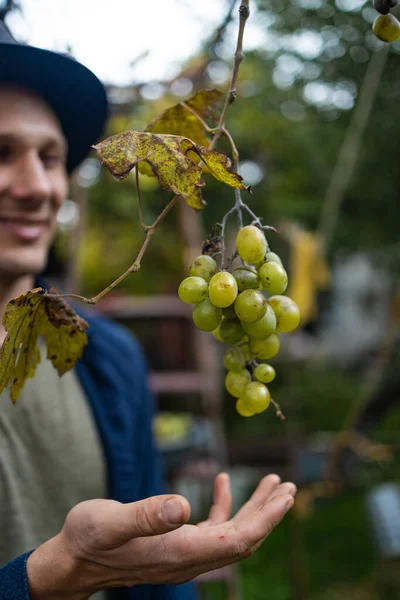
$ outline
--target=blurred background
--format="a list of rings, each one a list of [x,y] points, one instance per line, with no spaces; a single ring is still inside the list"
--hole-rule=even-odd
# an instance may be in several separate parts
[[[192,504],[194,521],[204,517],[211,500],[211,480],[222,467],[230,471],[236,508],[243,502],[264,473],[275,472],[296,482],[299,488],[295,507],[255,555],[235,568],[217,571],[198,581],[203,600],[389,600],[400,599],[400,350],[399,346],[400,196],[399,142],[400,42],[384,46],[372,33],[371,24],[377,15],[370,0],[250,0],[251,15],[245,29],[245,60],[240,68],[237,101],[229,108],[227,126],[240,152],[240,172],[254,193],[246,200],[256,214],[279,231],[268,236],[271,249],[280,255],[289,274],[290,294],[300,305],[303,318],[300,331],[283,336],[282,352],[271,361],[278,374],[270,389],[287,418],[279,421],[272,410],[245,420],[235,412],[234,400],[224,391],[223,345],[208,334],[195,331],[189,307],[178,300],[176,290],[212,228],[234,204],[233,190],[206,176],[206,210],[196,214],[182,202],[169,214],[151,241],[139,271],[101,301],[97,308],[130,328],[143,343],[151,368],[151,383],[161,411],[154,428],[166,462],[170,488],[186,495]],[[204,88],[228,90],[238,26],[238,1],[150,0],[146,2],[78,0],[2,0],[0,14],[18,40],[73,55],[94,71],[106,85],[112,109],[106,136],[129,129],[142,131],[155,115]],[[48,268],[50,278],[60,289],[90,296],[99,292],[132,264],[144,238],[139,222],[134,176],[117,184],[92,155],[77,171],[59,218],[60,231]],[[145,223],[151,223],[171,198],[150,178],[140,177]],[[217,148],[230,152],[223,140]],[[227,239],[234,240],[234,222]]]

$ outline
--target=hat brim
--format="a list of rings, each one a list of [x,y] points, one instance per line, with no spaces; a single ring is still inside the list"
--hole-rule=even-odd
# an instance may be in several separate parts
[[[87,155],[91,147],[102,134],[108,114],[108,107],[105,89],[99,79],[88,69],[80,63],[64,55],[31,46],[8,43],[1,43],[0,48],[0,83],[11,83],[23,86],[36,92],[49,104],[59,119],[68,144],[67,170],[69,174]]]

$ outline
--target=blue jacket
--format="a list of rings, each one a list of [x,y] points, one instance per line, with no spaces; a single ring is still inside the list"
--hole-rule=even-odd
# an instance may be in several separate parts
[[[153,446],[151,424],[154,411],[154,405],[147,386],[147,369],[143,354],[136,340],[124,328],[109,320],[94,314],[84,314],[79,308],[79,312],[89,323],[88,335],[89,341],[82,358],[76,365],[76,371],[91,406],[104,448],[108,469],[108,481],[109,497],[121,502],[131,502],[164,492],[162,472],[159,457]],[[129,588],[118,588],[108,592],[110,600],[194,600],[196,596],[194,585],[190,583],[176,586],[158,585],[142,585]],[[26,571],[27,552],[0,569],[0,600],[29,600]],[[36,285],[46,287],[44,282],[38,278]]]

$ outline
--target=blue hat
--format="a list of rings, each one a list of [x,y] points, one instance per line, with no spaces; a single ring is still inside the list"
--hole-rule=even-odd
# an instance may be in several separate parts
[[[23,86],[39,94],[50,106],[58,117],[68,144],[67,169],[69,174],[86,157],[92,144],[96,142],[102,133],[108,114],[108,108],[105,88],[97,77],[87,68],[69,56],[18,43],[10,34],[4,23],[0,20],[0,83],[11,83]]]

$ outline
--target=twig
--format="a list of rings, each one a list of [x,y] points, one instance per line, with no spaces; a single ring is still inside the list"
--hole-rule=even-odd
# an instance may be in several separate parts
[[[136,184],[137,194],[139,213],[140,223],[145,232],[149,229],[148,228],[145,224],[143,218],[142,205],[140,192],[139,177],[139,172],[138,165],[135,165],[135,178]]]
[[[230,87],[220,116],[218,125],[215,129],[209,128],[206,122],[189,106],[183,101],[182,105],[197,118],[208,133],[216,132],[208,149],[213,149],[221,135],[225,135],[229,141],[232,149],[234,168],[237,173],[239,154],[232,137],[225,127],[225,120],[228,107],[236,99],[236,86],[239,68],[243,58],[243,37],[245,25],[250,13],[249,8],[249,0],[242,0],[239,10],[240,18],[237,45],[234,57],[234,65]],[[142,257],[158,224],[175,204],[179,196],[175,196],[151,226],[146,226],[143,220],[138,171],[136,166],[136,185],[137,189],[140,220],[141,225],[146,233],[146,237],[135,261],[125,272],[101,292],[92,298],[88,299],[76,294],[67,294],[62,296],[79,299],[88,304],[95,304],[130,274],[139,270]],[[224,242],[226,222],[230,215],[237,211],[240,229],[243,225],[242,208],[248,211],[260,228],[267,229],[274,229],[267,226],[263,226],[257,217],[241,199],[240,190],[235,189],[235,206],[224,216],[221,226],[222,252],[221,269],[224,269]]]
[[[75,294],[62,294],[62,297],[67,297],[79,299],[88,304],[94,305],[126,278],[130,274],[139,270],[141,265],[140,263],[149,243],[151,238],[160,222],[161,222],[171,209],[176,203],[180,196],[176,195],[164,209],[151,226],[147,226],[147,230],[145,239],[133,264],[121,275],[101,292],[95,296],[89,299]]]
[[[271,398],[270,403],[275,407],[276,411],[276,416],[280,418],[282,421],[286,419],[286,418],[281,409],[278,403]]]
[[[249,0],[242,0],[239,10],[240,18],[238,36],[236,50],[234,57],[234,64],[230,88],[226,96],[224,107],[221,113],[217,129],[218,130],[211,144],[211,149],[213,149],[221,136],[225,123],[226,116],[229,105],[235,101],[236,97],[236,87],[239,68],[243,58],[243,37],[245,25],[250,13],[249,6]]]

